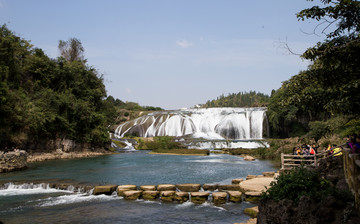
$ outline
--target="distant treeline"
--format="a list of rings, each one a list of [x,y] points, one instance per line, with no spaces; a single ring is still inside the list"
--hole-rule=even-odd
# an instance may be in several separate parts
[[[226,96],[223,94],[215,99],[216,100],[207,101],[204,107],[261,107],[266,106],[269,102],[270,98],[271,97],[267,95],[262,93],[258,93],[254,91],[249,91],[251,92],[245,92],[233,93],[229,94]]]
[[[109,96],[107,99],[108,102],[112,104],[118,109],[123,109],[133,111],[159,111],[164,110],[164,109],[160,107],[148,106],[141,106],[137,103],[133,102],[124,102],[119,99],[114,99],[114,97],[113,96]]]

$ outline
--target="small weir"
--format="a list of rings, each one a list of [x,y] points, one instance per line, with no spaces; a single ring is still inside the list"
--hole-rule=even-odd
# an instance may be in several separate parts
[[[181,203],[186,202],[191,202],[197,204],[201,204],[207,202],[211,202],[215,204],[222,204],[230,202],[237,203],[247,199],[246,198],[238,184],[228,185],[212,185],[212,191],[204,190],[203,189],[200,184],[179,184],[175,185],[169,184],[161,184],[157,186],[153,185],[140,186],[132,185],[114,185],[92,186],[76,186],[68,184],[40,183],[42,184],[21,184],[19,185],[11,183],[7,183],[0,186],[0,195],[4,195],[6,196],[16,194],[16,192],[22,191],[21,194],[28,191],[28,194],[47,193],[75,193],[87,195],[106,195],[116,197],[121,197],[127,200],[136,200],[140,199],[149,200],[159,200],[165,202],[177,202]]]

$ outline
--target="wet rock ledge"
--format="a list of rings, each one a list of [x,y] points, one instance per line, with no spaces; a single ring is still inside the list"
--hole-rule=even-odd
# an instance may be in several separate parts
[[[0,173],[4,172],[8,172],[12,171],[25,169],[27,166],[27,158],[28,154],[23,150],[18,150],[20,151],[6,152],[0,151]]]

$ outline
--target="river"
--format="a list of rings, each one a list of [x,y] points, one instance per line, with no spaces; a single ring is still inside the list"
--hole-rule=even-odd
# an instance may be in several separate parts
[[[122,184],[149,185],[166,184],[197,183],[201,184],[210,183],[230,184],[232,179],[239,178],[245,178],[249,174],[258,175],[265,171],[275,171],[270,162],[257,160],[249,162],[240,157],[227,155],[193,156],[161,155],[152,155],[143,152],[125,153],[81,159],[46,161],[38,163],[32,163],[27,170],[0,174],[0,183],[6,183],[0,191],[0,221],[7,223],[230,223],[246,221],[249,217],[243,213],[244,208],[254,206],[252,203],[244,202],[238,204],[232,203],[216,206],[209,202],[199,206],[189,202],[181,204],[139,200],[135,201],[127,201],[115,195],[109,196],[101,195],[96,197],[88,193],[75,192],[71,189],[61,190],[49,188],[45,185],[29,184],[33,183],[65,183],[87,185]]]

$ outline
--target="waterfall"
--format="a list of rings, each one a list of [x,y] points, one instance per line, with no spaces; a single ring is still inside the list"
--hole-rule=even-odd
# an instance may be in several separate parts
[[[190,135],[195,138],[216,139],[249,140],[254,139],[263,139],[263,125],[266,114],[266,108],[260,107],[258,108],[213,108],[187,109],[175,111],[155,112],[124,123],[118,126],[115,131],[115,136],[122,137],[127,134],[132,134],[142,137],[165,136],[175,136],[177,137]]]

